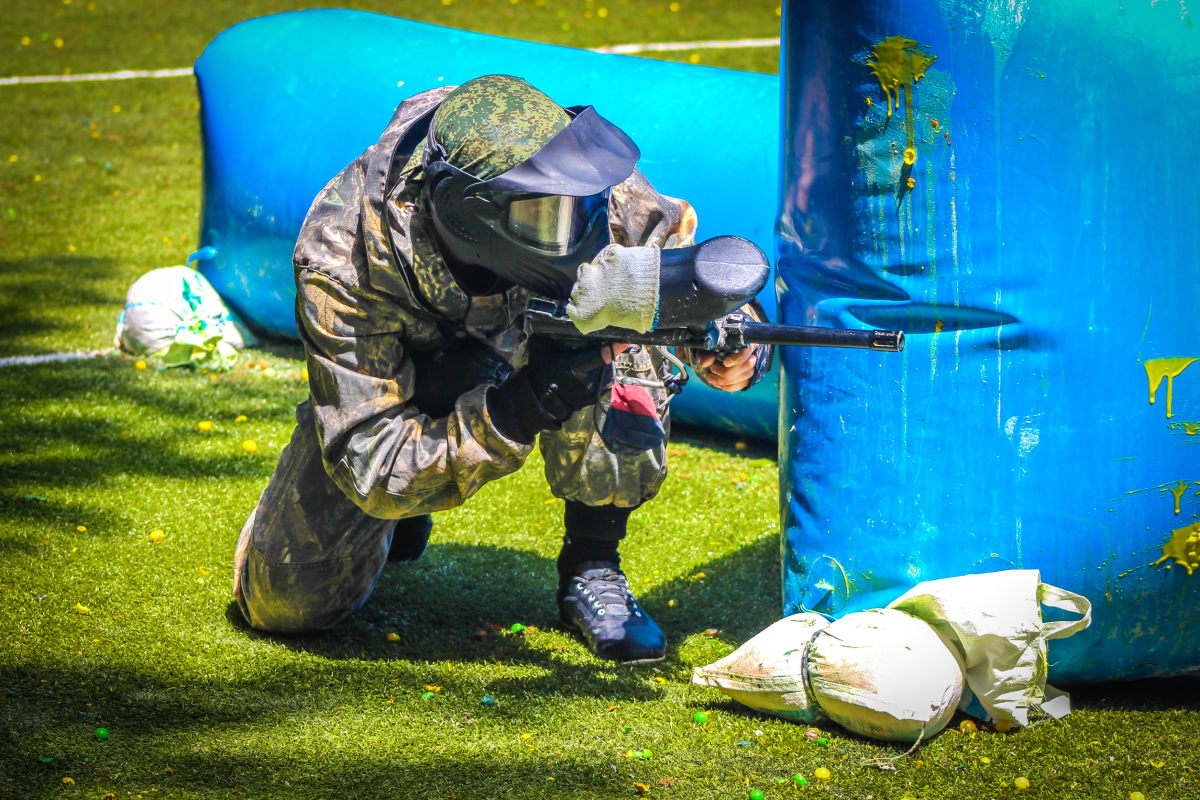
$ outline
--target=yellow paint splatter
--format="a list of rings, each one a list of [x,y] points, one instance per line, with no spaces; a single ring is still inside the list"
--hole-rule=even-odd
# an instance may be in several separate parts
[[[1144,364],[1149,384],[1149,401],[1151,405],[1155,404],[1157,390],[1165,376],[1167,382],[1166,417],[1170,418],[1172,414],[1173,379],[1178,376],[1192,363],[1200,359],[1196,358],[1160,358],[1147,360]]]
[[[915,84],[924,77],[926,70],[936,61],[937,56],[928,55],[928,51],[914,40],[899,36],[892,36],[877,44],[872,49],[873,60],[866,63],[879,81],[888,103],[888,117],[898,105],[898,92],[902,87],[905,91],[906,114],[911,138],[912,91]]]
[[[1179,515],[1181,499],[1186,490],[1189,485],[1188,481],[1180,481],[1176,486],[1164,488],[1162,491],[1170,491],[1174,497],[1174,513]]]
[[[1162,548],[1163,556],[1152,565],[1156,566],[1171,559],[1186,569],[1189,575],[1193,574],[1194,570],[1200,567],[1200,521],[1172,531],[1172,537]],[[1172,564],[1167,564],[1167,569],[1171,568]]]
[[[943,321],[939,319],[935,321],[935,333],[940,333],[943,329],[944,325]]]
[[[915,188],[915,182],[916,184],[915,178],[910,176],[906,180],[907,189],[911,189]]]
[[[899,106],[899,90],[904,89],[906,141],[904,156],[905,167],[901,170],[901,182],[897,192],[897,200],[902,202],[904,193],[908,188],[906,181],[916,160],[914,120],[914,87],[925,75],[927,69],[937,60],[937,56],[932,54],[915,40],[900,36],[891,36],[872,47],[872,59],[867,61],[867,65],[879,82],[887,103],[887,115],[889,120],[894,109]]]
[[[1200,435],[1200,422],[1186,422],[1183,424],[1185,435]]]

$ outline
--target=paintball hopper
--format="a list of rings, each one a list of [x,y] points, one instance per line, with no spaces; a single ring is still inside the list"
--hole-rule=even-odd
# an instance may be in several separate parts
[[[660,271],[658,318],[654,328],[672,328],[702,326],[740,308],[757,296],[769,278],[770,270],[766,257],[758,247],[746,239],[735,236],[719,236],[690,247],[662,250]]]

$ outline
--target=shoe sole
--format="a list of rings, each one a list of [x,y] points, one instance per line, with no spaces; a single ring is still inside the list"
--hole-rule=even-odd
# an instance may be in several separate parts
[[[666,655],[660,656],[655,658],[628,660],[622,661],[605,657],[597,654],[588,647],[589,651],[598,657],[606,660],[621,666],[639,666],[660,663],[666,659]],[[585,645],[587,645],[587,641],[578,627],[571,623],[560,618],[558,621],[559,626],[582,639]]]

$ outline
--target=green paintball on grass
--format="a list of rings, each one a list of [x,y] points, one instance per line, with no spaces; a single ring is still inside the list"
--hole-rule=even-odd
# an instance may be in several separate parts
[[[125,356],[0,368],[0,787],[0,797],[348,798],[633,797],[641,784],[655,797],[731,799],[785,780],[766,797],[1013,798],[1018,775],[1031,782],[1021,798],[1124,798],[1136,790],[1153,800],[1197,797],[1200,694],[1192,683],[1137,684],[1076,691],[1073,715],[1014,734],[945,732],[904,758],[903,749],[838,734],[829,748],[807,747],[803,727],[746,712],[716,692],[689,684],[691,668],[713,661],[779,615],[778,478],[770,444],[739,449],[729,440],[682,431],[670,449],[672,473],[659,498],[635,514],[622,552],[633,590],[671,638],[668,660],[652,668],[624,668],[593,658],[579,641],[554,627],[553,588],[563,506],[544,489],[538,458],[456,510],[437,515],[430,549],[416,564],[388,566],[367,606],[324,638],[270,638],[245,629],[230,601],[233,542],[291,433],[294,405],[307,395],[298,351],[286,347],[248,352],[230,374],[139,369]],[[179,78],[0,87],[0,357],[109,347],[127,285],[153,267],[178,264],[197,246],[202,169],[194,82]],[[0,76],[188,66],[218,31],[241,19],[293,8],[283,2],[196,3],[18,0],[0,14]],[[356,5],[481,31],[579,46],[777,36],[776,3],[668,2],[431,1]],[[774,71],[778,48],[667,52],[680,61]],[[522,635],[474,636],[492,626],[509,630],[522,619]],[[808,780],[820,766],[831,769],[830,781]],[[635,749],[653,758],[621,758]]]

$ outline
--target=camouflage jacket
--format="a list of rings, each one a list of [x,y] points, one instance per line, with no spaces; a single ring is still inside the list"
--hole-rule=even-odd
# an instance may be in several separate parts
[[[449,508],[459,504],[486,483],[518,469],[532,448],[508,439],[496,429],[484,403],[486,384],[470,388],[457,397],[449,414],[436,417],[421,412],[414,403],[414,356],[446,350],[459,342],[476,340],[519,368],[523,353],[522,334],[516,322],[528,296],[520,287],[492,296],[470,296],[453,279],[416,207],[423,178],[420,167],[428,116],[454,87],[443,87],[413,96],[400,105],[380,139],[338,175],[316,197],[303,224],[294,253],[298,322],[306,353],[317,432],[326,471],[339,488],[372,517],[402,517]],[[683,246],[693,242],[697,218],[688,203],[658,194],[638,171],[613,189],[609,210],[612,241],[627,245]]]

